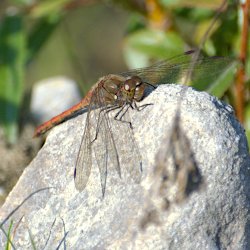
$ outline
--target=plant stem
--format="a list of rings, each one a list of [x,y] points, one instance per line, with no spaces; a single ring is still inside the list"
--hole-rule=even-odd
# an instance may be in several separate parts
[[[239,120],[242,124],[244,121],[244,109],[245,99],[244,88],[245,78],[246,68],[245,70],[246,65],[247,51],[248,31],[249,27],[249,23],[248,19],[249,15],[250,0],[245,0],[245,3],[242,3],[241,5],[243,16],[243,21],[242,32],[241,43],[239,59],[241,63],[237,73],[236,84],[236,113]]]

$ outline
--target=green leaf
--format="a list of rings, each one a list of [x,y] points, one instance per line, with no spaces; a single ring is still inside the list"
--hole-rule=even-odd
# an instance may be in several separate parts
[[[7,239],[5,250],[11,250],[11,232],[13,225],[13,221],[11,220],[8,230]]]
[[[165,59],[170,57],[174,55],[182,53],[184,50],[184,43],[177,33],[171,32],[166,33],[159,30],[144,29],[133,33],[128,36],[125,41],[124,48],[124,53],[126,61],[130,68],[134,68],[143,67],[148,65],[149,59]]]
[[[32,247],[33,250],[36,250],[37,249],[36,246],[33,235],[32,234],[29,228],[28,230],[29,236]]]
[[[224,58],[208,58],[208,61],[205,57],[204,63],[201,63],[201,65],[195,67],[194,74],[194,80],[191,85],[193,87],[198,90],[207,92],[220,98],[226,92],[233,82],[237,62],[232,59],[226,57]]]
[[[126,47],[124,50],[124,57],[127,64],[130,69],[139,68],[148,66],[149,62],[149,57],[143,53],[139,52],[138,50],[134,49],[131,47]]]
[[[25,49],[26,45],[25,33],[23,29],[23,21],[21,16],[16,15],[12,16],[5,16],[1,24],[0,31],[0,125],[4,127],[5,134],[9,143],[14,143],[17,138],[18,128],[17,124],[19,113],[21,103],[24,89],[24,73],[26,57],[26,53]]]
[[[43,1],[40,1],[35,8],[34,7],[31,13],[31,17],[32,16],[35,18],[39,18],[47,15],[51,15],[53,13],[59,13],[63,11],[65,4],[66,4],[72,1],[70,0],[47,0]]]
[[[226,68],[224,72],[222,72],[220,76],[211,84],[207,90],[209,93],[220,98],[224,95],[224,94],[234,82],[236,64],[236,62]]]

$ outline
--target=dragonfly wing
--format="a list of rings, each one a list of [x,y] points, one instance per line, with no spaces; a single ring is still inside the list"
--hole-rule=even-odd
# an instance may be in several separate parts
[[[119,133],[114,133],[113,136],[115,137],[112,141],[116,141],[117,149],[119,153],[123,168],[129,173],[129,175],[136,183],[140,183],[142,174],[142,160],[140,152],[137,144],[135,140],[134,133],[133,129],[130,127],[131,119],[129,115],[129,110],[126,110],[126,111],[123,115],[121,120],[114,120],[112,123],[112,130],[115,131],[119,131]]]
[[[91,139],[91,134],[90,125],[91,127],[90,120],[90,112],[88,112],[87,115],[85,127],[83,137],[82,135],[81,143],[78,154],[76,162],[75,170],[74,174],[75,186],[77,190],[81,191],[85,188],[88,181],[91,170],[92,160]]]
[[[112,104],[108,105],[103,101],[107,97],[105,96],[106,92],[102,89],[98,89],[95,96],[96,100],[95,101],[100,108],[93,111],[94,121],[96,125],[96,134],[95,138],[93,142],[93,150],[95,154],[95,158],[98,166],[100,175],[102,191],[104,197],[106,187],[106,183],[108,171],[108,164],[114,165],[120,176],[120,164],[117,150],[110,124],[109,115],[108,117],[109,110],[114,108],[117,106]]]
[[[121,174],[119,158],[113,133],[116,131],[112,131],[112,129],[110,123],[112,122],[109,118],[107,110],[105,110],[101,112],[101,125],[99,131],[98,139],[99,139],[98,145],[99,145],[98,149],[95,152],[96,157],[101,179],[102,191],[104,197],[105,192],[107,175],[108,173],[108,165],[113,165],[116,169],[120,177]]]
[[[136,183],[140,183],[142,175],[142,159],[140,151],[137,143],[135,139],[134,132],[133,128],[128,127],[130,126],[125,126],[125,132],[127,136],[128,140],[129,143],[127,144],[126,149],[129,157],[128,158],[127,167],[128,171],[133,179]],[[129,112],[130,111],[126,112],[124,116],[124,120],[127,121],[131,122],[131,118],[130,117]]]
[[[115,134],[119,134],[119,129],[114,130],[113,126],[111,125],[115,122],[114,118],[109,116],[109,112],[107,112],[104,114],[105,118],[105,123],[106,131],[108,131],[107,135],[108,147],[108,155],[110,160],[114,165],[119,176],[120,177],[121,177],[121,173],[120,162],[118,154],[117,145],[116,141]],[[121,108],[117,108],[118,111]]]
[[[185,83],[190,82],[196,81],[197,79],[212,78],[216,77],[234,62],[234,60],[228,57],[204,57],[200,55],[195,59],[195,51],[191,51],[180,55],[176,56],[166,60],[161,61],[150,66],[145,68],[141,68],[122,73],[120,74],[126,77],[131,76],[137,75],[144,81],[154,85],[164,83],[177,83],[181,81],[182,84],[184,78]],[[195,62],[193,66],[191,63]]]
[[[102,194],[104,195],[106,186],[107,172],[107,160],[108,162],[107,155],[108,148],[107,145],[107,137],[105,131],[105,123],[103,115],[104,112],[106,112],[99,109],[94,111],[95,120],[97,125],[96,128],[96,137],[94,141],[93,142],[93,149],[98,168],[99,168],[100,177],[102,190]]]

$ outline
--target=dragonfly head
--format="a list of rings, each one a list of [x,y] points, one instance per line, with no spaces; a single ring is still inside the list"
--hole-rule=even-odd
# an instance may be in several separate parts
[[[145,85],[143,83],[140,77],[136,76],[134,76],[127,78],[124,82],[124,83],[122,87],[122,91],[123,99],[127,101],[128,102],[132,102],[133,100],[138,101],[140,101],[142,98],[144,94]]]

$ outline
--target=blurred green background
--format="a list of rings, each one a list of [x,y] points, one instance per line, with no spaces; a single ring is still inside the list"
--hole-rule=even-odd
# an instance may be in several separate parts
[[[203,53],[208,56],[220,55],[238,58],[240,51],[240,44],[242,37],[242,9],[237,1],[228,1],[220,11],[218,18],[204,44],[200,43],[223,2],[218,0],[194,0],[190,1],[182,0],[131,0],[127,1],[55,0],[2,0],[0,5],[0,125],[4,132],[5,141],[10,145],[16,144],[23,128],[29,120],[29,104],[32,85],[39,80],[58,75],[65,75],[75,80],[79,85],[83,95],[96,81],[99,77],[109,73],[124,71],[130,68],[146,66],[155,61],[168,58],[182,53],[192,48],[202,47]],[[194,85],[197,89],[207,91],[227,101],[237,109],[237,95],[235,91],[235,77],[236,71],[235,67],[227,71],[223,80],[212,82],[208,85]],[[250,133],[249,78],[247,72],[244,79],[245,92],[244,97],[244,124],[249,138]],[[247,63],[249,73],[249,59]]]

